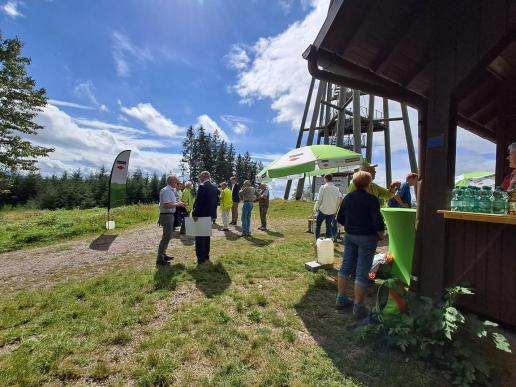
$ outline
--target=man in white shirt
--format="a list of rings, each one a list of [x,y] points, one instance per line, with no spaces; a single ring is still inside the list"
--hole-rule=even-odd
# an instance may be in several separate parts
[[[334,177],[330,174],[324,176],[325,184],[320,187],[316,206],[317,212],[315,236],[317,240],[320,236],[320,231],[322,222],[325,221],[326,225],[326,238],[331,238],[335,235],[334,226],[334,221],[342,196],[338,188],[332,182],[333,178]]]
[[[156,265],[161,266],[167,265],[172,258],[172,257],[166,255],[167,248],[172,236],[174,221],[174,217],[176,212],[176,208],[185,206],[182,202],[178,201],[177,191],[178,179],[174,174],[167,177],[167,186],[161,189],[159,197],[160,201],[159,205],[160,209],[159,223],[163,228],[162,238],[159,245],[158,250]]]

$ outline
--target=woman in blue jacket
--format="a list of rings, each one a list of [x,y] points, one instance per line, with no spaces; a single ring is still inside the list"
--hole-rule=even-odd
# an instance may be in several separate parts
[[[353,183],[357,189],[344,198],[337,217],[338,222],[344,226],[346,232],[345,236],[343,261],[338,276],[338,292],[336,306],[337,310],[342,310],[353,307],[353,316],[358,320],[368,317],[369,311],[364,304],[366,288],[368,284],[368,276],[379,239],[383,239],[385,226],[380,211],[380,205],[378,199],[366,191],[372,180],[371,173],[360,171],[353,174]],[[349,299],[344,293],[349,280],[353,281],[354,277],[354,300]]]

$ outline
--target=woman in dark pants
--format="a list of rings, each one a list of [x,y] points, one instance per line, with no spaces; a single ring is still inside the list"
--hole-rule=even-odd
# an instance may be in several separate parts
[[[344,242],[344,252],[343,261],[338,276],[338,293],[336,303],[336,309],[343,310],[353,306],[353,316],[358,320],[365,318],[370,314],[364,303],[366,288],[368,284],[368,276],[379,239],[383,239],[385,226],[381,215],[379,202],[376,197],[366,192],[367,187],[372,183],[372,176],[367,172],[361,171],[353,174],[353,182],[357,190],[347,195],[344,199],[337,217],[338,222],[344,226],[346,232]],[[354,276],[354,301],[350,299],[344,294],[348,281],[353,281]]]

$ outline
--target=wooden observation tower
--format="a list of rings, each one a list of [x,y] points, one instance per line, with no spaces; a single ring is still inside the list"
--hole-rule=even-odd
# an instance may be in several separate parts
[[[390,121],[403,121],[411,172],[417,172],[417,163],[409,120],[407,105],[401,104],[402,117],[389,117],[388,99],[383,98],[383,105],[380,110],[375,108],[375,95],[369,95],[369,102],[367,107],[361,105],[361,97],[365,93],[324,81],[319,81],[314,103],[312,105],[312,99],[316,80],[312,77],[296,143],[296,148],[306,145],[321,144],[330,144],[349,149],[359,153],[365,148],[365,157],[368,162],[372,162],[373,133],[384,134],[385,152],[386,181],[388,186],[392,181],[390,134]],[[295,198],[299,200],[303,193],[305,178],[300,178],[298,182]],[[288,180],[284,195],[285,201],[289,198],[292,180]],[[310,110],[311,114],[310,126],[306,126]],[[303,143],[305,133],[307,133],[306,139]]]

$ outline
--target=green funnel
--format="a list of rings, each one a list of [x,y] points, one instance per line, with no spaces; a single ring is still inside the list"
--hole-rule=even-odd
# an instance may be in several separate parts
[[[389,238],[389,254],[393,256],[394,260],[391,272],[392,276],[398,278],[409,286],[412,269],[414,245],[415,243],[415,231],[416,210],[405,208],[382,208],[381,211],[386,222]]]

